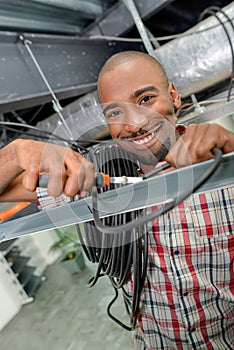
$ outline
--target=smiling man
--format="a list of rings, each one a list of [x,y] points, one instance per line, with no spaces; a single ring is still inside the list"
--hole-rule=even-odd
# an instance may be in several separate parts
[[[234,134],[217,125],[208,124],[190,125],[182,137],[178,141],[179,136],[176,129],[176,123],[175,110],[179,108],[181,104],[179,93],[173,83],[169,82],[164,70],[160,63],[152,57],[144,53],[132,51],[125,51],[112,56],[106,63],[99,74],[98,85],[98,97],[108,124],[112,138],[122,147],[136,155],[141,164],[142,168],[145,172],[151,169],[160,161],[165,160],[172,165],[181,166],[213,158],[212,147],[219,147],[224,153],[233,151],[234,146]]]
[[[146,279],[141,296],[141,302],[138,318],[138,327],[133,336],[136,350],[170,350],[174,349],[233,350],[234,338],[234,233],[234,218],[233,211],[234,187],[225,187],[200,194],[195,193],[168,213],[162,215],[152,224],[153,228],[148,230],[149,242],[149,260]],[[98,96],[113,139],[122,147],[136,156],[144,173],[152,169],[164,160],[175,167],[183,166],[213,158],[212,148],[217,147],[225,153],[234,151],[234,134],[218,125],[207,124],[189,125],[182,135],[178,135],[174,110],[180,107],[180,99],[179,94],[173,83],[169,83],[162,66],[155,59],[144,53],[128,51],[116,54],[107,61],[100,73],[98,81]],[[4,172],[0,179],[1,200],[36,199],[35,191],[39,173],[44,172],[51,174],[48,190],[51,195],[56,196],[63,192],[68,196],[86,192],[91,188],[94,177],[94,166],[77,153],[64,147],[47,144],[31,140],[17,140],[0,151]],[[134,286],[131,280],[126,285],[126,292],[130,294]],[[46,195],[42,194],[43,200],[46,209]],[[48,202],[51,206],[51,199],[48,195]]]
[[[118,54],[109,59],[99,75],[98,86],[98,97],[108,124],[111,135],[119,145],[136,155],[141,164],[144,171],[147,171],[149,167],[155,166],[156,162],[163,160],[171,147],[175,144],[176,138],[176,134],[175,127],[176,121],[174,109],[180,107],[180,97],[173,83],[169,84],[165,73],[161,65],[150,56],[134,52],[127,52]]]
[[[234,228],[233,207],[234,189],[231,187],[193,195],[168,213],[160,216],[153,224],[153,228],[148,230],[149,240],[149,259],[147,276],[141,296],[141,305],[138,317],[139,328],[135,331],[133,338],[136,349],[142,350],[191,349],[209,349],[220,350],[233,349],[234,339],[234,277],[233,270]],[[155,59],[143,53],[130,51],[116,54],[107,61],[99,75],[98,84],[98,96],[112,136],[119,145],[136,156],[144,173],[148,171],[164,160],[176,167],[190,164],[213,158],[212,147],[219,147],[224,153],[234,151],[234,135],[220,126],[213,124],[189,125],[181,137],[177,132],[175,111],[181,104],[179,94],[173,83],[169,83],[162,67]],[[130,282],[127,290],[130,295],[135,285]]]

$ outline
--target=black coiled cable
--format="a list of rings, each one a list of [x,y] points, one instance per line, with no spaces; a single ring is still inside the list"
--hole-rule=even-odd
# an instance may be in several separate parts
[[[130,331],[134,329],[136,325],[140,306],[140,299],[145,280],[147,270],[148,254],[148,228],[147,223],[151,221],[174,207],[184,200],[203,184],[210,175],[212,175],[221,162],[222,156],[222,152],[218,149],[214,147],[213,152],[215,157],[214,160],[205,172],[194,184],[192,188],[186,189],[173,201],[147,215],[145,209],[137,210],[133,212],[116,215],[102,219],[99,218],[97,200],[98,202],[98,195],[97,191],[109,190],[117,186],[112,185],[104,189],[93,189],[92,193],[93,197],[93,209],[94,221],[84,224],[84,231],[82,235],[81,226],[76,225],[77,232],[84,251],[90,261],[98,263],[96,274],[89,282],[89,287],[93,287],[100,277],[106,275],[108,276],[115,291],[115,295],[113,299],[107,307],[107,312],[110,318],[125,329]],[[137,176],[138,172],[137,165],[134,159],[129,159],[129,155],[115,145],[111,144],[108,148],[100,146],[91,151],[89,160],[95,164],[96,171],[107,173],[111,176]],[[125,305],[131,321],[131,325],[127,326],[111,313],[111,307],[118,297],[118,289],[122,289]],[[132,296],[128,295],[124,288],[125,283],[129,280],[130,274],[133,279],[133,291]]]
[[[98,197],[97,192],[94,186],[92,190],[93,208],[93,213],[95,225],[100,231],[111,234],[116,234],[120,230],[130,230],[135,228],[140,227],[148,222],[153,220],[163,214],[172,209],[177,205],[182,202],[190,195],[200,187],[213,173],[218,167],[221,162],[222,156],[222,151],[216,147],[212,151],[215,157],[214,160],[208,168],[200,178],[194,183],[192,187],[186,188],[171,202],[165,205],[160,206],[157,210],[147,215],[141,213],[136,219],[123,225],[117,228],[104,225],[99,217],[98,208]]]
[[[115,296],[108,306],[107,311],[109,317],[126,330],[130,331],[135,328],[140,305],[140,298],[145,279],[147,269],[148,253],[148,233],[147,226],[135,227],[130,230],[118,230],[118,228],[136,219],[140,214],[146,211],[142,209],[130,213],[126,213],[110,216],[101,220],[103,225],[116,228],[117,232],[114,236],[104,232],[96,227],[93,221],[79,225],[75,225],[78,234],[79,240],[87,257],[90,261],[98,264],[95,275],[89,280],[88,287],[94,286],[101,276],[108,276],[115,291]],[[99,145],[91,148],[86,158],[93,163],[97,172],[103,172],[113,176],[138,176],[138,166],[136,160],[130,155],[121,149],[111,141],[105,145]],[[114,316],[111,311],[111,307],[119,295],[118,290],[122,288],[125,306],[130,318],[130,326],[125,324]],[[125,292],[124,286],[129,279],[132,275],[134,288],[131,297]],[[112,184],[102,189],[98,189],[99,193],[121,186]]]

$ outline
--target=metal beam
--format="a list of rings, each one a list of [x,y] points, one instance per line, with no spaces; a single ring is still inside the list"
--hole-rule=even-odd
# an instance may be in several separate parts
[[[0,26],[1,30],[14,30],[12,31],[24,30],[30,32],[56,33],[54,32],[73,35],[77,33],[94,19],[97,17],[93,14],[89,14],[81,10],[77,11],[67,8],[61,8],[55,5],[35,1],[21,0],[0,0]]]
[[[144,51],[143,45],[138,43],[123,42],[100,40],[95,40],[75,37],[46,35],[38,34],[24,34],[25,39],[32,42],[30,47],[40,67],[56,95],[60,99],[81,95],[95,89],[98,73],[103,64],[108,57],[117,52],[129,49]],[[1,53],[0,64],[0,112],[5,112],[32,106],[52,101],[51,96],[24,44],[19,39],[18,33],[1,32],[0,35],[0,49]]]
[[[103,35],[118,36],[122,35],[130,30],[134,25],[134,21],[131,15],[126,7],[121,0],[119,2],[104,14],[99,20],[92,24],[82,32],[82,36]],[[175,0],[157,0],[159,1],[151,0],[135,0],[135,4],[137,8],[142,19],[144,20],[148,18],[168,5]]]
[[[183,168],[162,175],[156,176],[150,179],[99,194],[99,211],[101,217],[106,217],[147,207],[169,202],[176,198],[183,191],[187,189],[192,189],[194,182],[200,178],[213,162],[213,159],[208,161]],[[15,238],[27,234],[40,232],[58,227],[65,227],[77,223],[86,222],[93,220],[92,207],[92,198],[88,197],[57,208],[50,209],[25,217],[6,222],[0,223],[0,242]],[[209,178],[195,193],[199,193],[215,189],[226,187],[234,184],[233,171],[234,152],[223,155],[221,164]]]
[[[191,115],[185,116],[178,119],[179,122],[187,124],[196,123],[194,124],[204,123],[215,122],[213,121],[221,120],[225,117],[230,116],[234,116],[234,100],[227,102],[206,110],[205,110],[201,113],[197,113],[195,112]]]

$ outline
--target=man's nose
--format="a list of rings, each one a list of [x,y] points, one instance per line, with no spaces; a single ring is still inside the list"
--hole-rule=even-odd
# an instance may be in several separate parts
[[[124,127],[126,131],[132,132],[136,132],[140,129],[147,125],[148,121],[147,114],[145,110],[144,112],[141,108],[137,107],[134,107],[136,108],[129,108],[125,113]]]

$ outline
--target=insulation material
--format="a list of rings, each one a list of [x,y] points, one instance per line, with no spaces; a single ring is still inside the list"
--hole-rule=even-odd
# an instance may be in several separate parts
[[[89,93],[63,108],[62,112],[63,116],[72,135],[72,139],[75,140],[81,139],[84,140],[92,140],[101,139],[109,135],[109,130],[106,123],[105,119],[97,100],[96,92],[92,92],[94,93]],[[67,138],[67,133],[66,129],[62,123],[57,113],[52,116],[38,123],[37,122],[37,126],[43,129],[51,132],[62,137]]]

